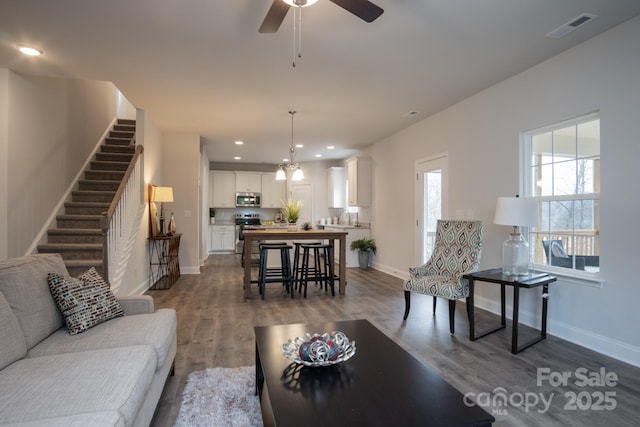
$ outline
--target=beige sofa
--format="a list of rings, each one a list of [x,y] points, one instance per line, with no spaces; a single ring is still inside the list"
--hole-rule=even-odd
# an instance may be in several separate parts
[[[111,319],[77,335],[69,335],[63,318],[50,293],[47,281],[47,273],[68,274],[60,256],[56,254],[41,254],[0,261],[0,425],[33,426],[148,426],[152,419],[166,380],[172,371],[176,350],[176,312],[170,309],[155,310],[150,296],[118,297],[126,316]]]

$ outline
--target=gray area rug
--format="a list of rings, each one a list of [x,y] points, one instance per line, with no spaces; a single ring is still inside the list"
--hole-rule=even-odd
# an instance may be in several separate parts
[[[236,368],[211,368],[204,371],[191,372],[188,377],[175,427],[233,426],[242,427],[263,426],[259,401],[255,391],[255,365]]]

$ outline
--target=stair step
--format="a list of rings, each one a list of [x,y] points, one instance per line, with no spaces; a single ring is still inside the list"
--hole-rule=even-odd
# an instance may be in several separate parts
[[[84,244],[88,243],[101,244],[103,243],[103,238],[102,231],[98,229],[48,229],[48,243],[50,244],[69,243]]]
[[[101,152],[104,153],[116,153],[131,154],[131,158],[132,157],[134,152],[135,152],[135,146],[129,146],[131,145],[124,146],[112,144],[102,144],[101,147]]]
[[[124,171],[102,170],[85,170],[85,180],[94,180],[121,181],[124,177]]]
[[[129,146],[131,142],[131,138],[122,138],[108,137],[106,138],[105,139],[105,144],[111,145],[124,146]]]
[[[136,120],[134,119],[124,119],[120,118],[116,120],[118,124],[126,124],[135,126],[136,124]]]
[[[78,244],[72,243],[56,243],[54,244],[49,243],[38,245],[38,253],[58,253],[62,256],[63,260],[74,260],[101,259],[103,255],[103,248],[102,244],[88,243],[82,243]]]
[[[100,215],[108,210],[111,202],[68,202],[64,204],[65,208],[65,214],[70,215]]]
[[[133,157],[133,154],[129,153],[107,152],[97,152],[96,155],[96,161],[119,162],[124,163],[128,165]]]
[[[113,130],[116,131],[123,131],[135,133],[136,128],[135,124],[118,123],[114,125]]]
[[[71,277],[77,277],[92,267],[94,267],[98,273],[104,277],[103,270],[103,263],[102,258],[98,259],[74,259],[64,260],[65,265]]]
[[[81,190],[77,191],[72,191],[72,202],[94,202],[98,203],[102,202],[111,203],[115,195],[115,191],[96,191]]]
[[[129,162],[109,161],[103,161],[97,160],[95,161],[91,161],[91,169],[96,170],[102,170],[100,171],[111,170],[124,171],[128,168]]]
[[[89,191],[116,191],[120,185],[120,181],[96,180],[79,180],[79,189]]]
[[[131,131],[119,131],[111,130],[109,133],[109,137],[114,138],[127,138],[130,140],[135,134],[135,132]]]
[[[70,229],[74,228],[91,229],[100,229],[101,215],[57,215],[56,218],[58,228]]]

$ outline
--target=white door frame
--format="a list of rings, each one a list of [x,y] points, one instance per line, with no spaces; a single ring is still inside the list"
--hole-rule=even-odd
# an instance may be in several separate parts
[[[423,199],[424,173],[437,170],[442,170],[441,185],[441,216],[444,218],[448,217],[448,193],[449,183],[448,160],[448,151],[431,156],[416,160],[415,165],[415,174],[416,178],[415,185],[415,224],[416,230],[414,242],[414,264],[419,265],[423,263],[423,255],[422,251],[425,234],[424,225],[421,220],[424,216],[423,208],[425,203]]]

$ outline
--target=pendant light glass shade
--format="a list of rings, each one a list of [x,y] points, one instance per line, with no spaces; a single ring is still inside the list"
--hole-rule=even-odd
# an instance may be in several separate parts
[[[294,171],[292,175],[292,180],[295,181],[300,181],[304,179],[304,174],[301,168],[298,166]]]
[[[283,168],[279,168],[276,174],[276,175],[275,179],[279,181],[286,180],[286,173],[284,169]]]

